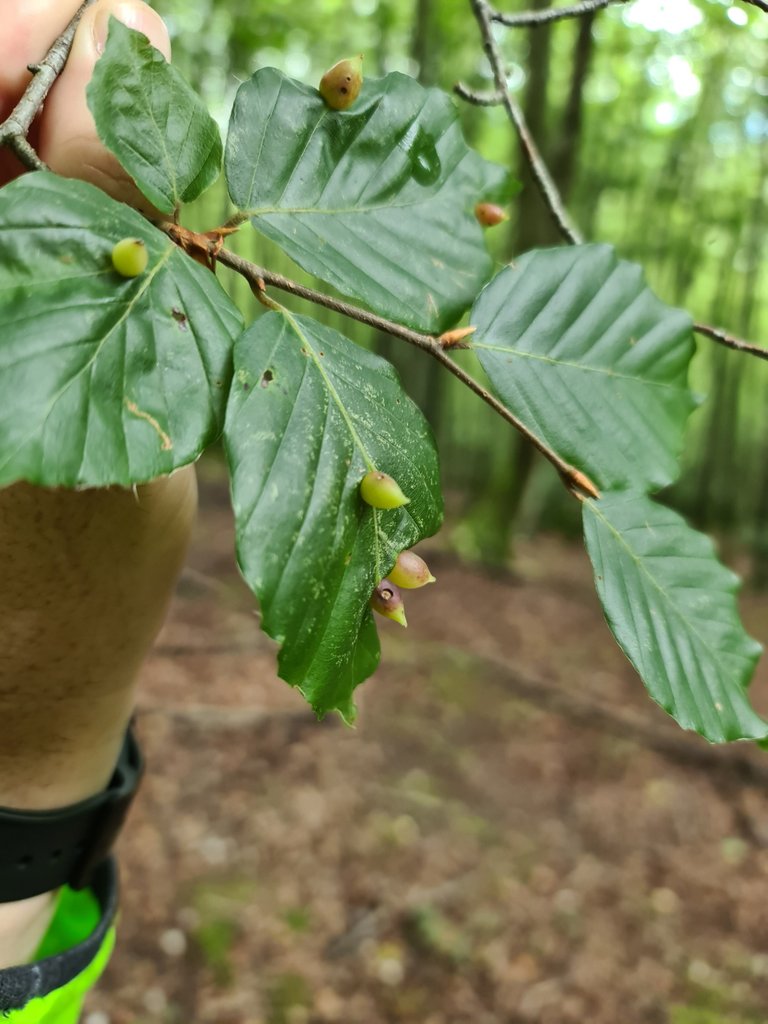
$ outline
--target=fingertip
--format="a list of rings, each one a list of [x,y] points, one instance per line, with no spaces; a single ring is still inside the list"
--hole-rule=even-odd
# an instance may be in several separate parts
[[[94,67],[106,44],[110,18],[114,17],[129,27],[143,33],[166,58],[170,59],[170,41],[165,24],[157,13],[139,0],[99,0],[87,9],[80,22],[66,66],[53,88],[46,103],[41,126],[40,155],[53,171],[67,177],[75,177],[95,184],[114,197],[151,214],[152,208],[114,156],[100,142],[86,99],[86,88],[92,76]]]
[[[85,43],[93,50],[93,63],[104,50],[108,35],[110,19],[114,17],[128,27],[144,34],[152,45],[162,53],[168,61],[171,57],[170,41],[166,26],[159,14],[139,0],[101,0],[86,10],[78,35],[83,31]]]

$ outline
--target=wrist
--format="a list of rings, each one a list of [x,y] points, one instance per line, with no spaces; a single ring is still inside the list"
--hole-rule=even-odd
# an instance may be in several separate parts
[[[55,892],[49,892],[24,900],[7,904],[0,904],[0,970],[26,963],[31,960],[39,946],[52,919],[55,908]]]

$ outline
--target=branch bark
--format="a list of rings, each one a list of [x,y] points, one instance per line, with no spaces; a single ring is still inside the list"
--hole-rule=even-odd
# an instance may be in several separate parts
[[[722,345],[737,351],[749,354],[768,361],[768,349],[752,343],[747,342],[732,336],[723,329],[700,323],[694,323],[694,331],[713,340]]]
[[[33,76],[23,95],[9,116],[0,126],[0,146],[9,147],[25,167],[32,170],[48,169],[26,137],[34,119],[41,109],[50,89],[64,68],[70,52],[78,24],[85,10],[95,0],[85,0],[64,30],[56,39],[40,63],[30,66]]]
[[[582,472],[564,460],[526,426],[502,403],[451,358],[436,337],[418,332],[300,284],[252,263],[227,249],[216,247],[216,261],[240,274],[251,286],[255,293],[262,292],[266,286],[272,286],[352,319],[404,341],[426,352],[532,443],[536,448],[556,469],[571,493],[580,498],[584,496],[599,497],[599,492],[593,482]],[[178,242],[175,225],[168,223],[161,225],[172,239]]]
[[[624,4],[630,0],[582,0],[584,1],[569,7],[543,11],[530,11],[513,14],[495,11],[491,11],[491,19],[508,27],[536,27],[561,20],[582,16],[616,4]],[[762,0],[747,0],[747,2],[762,2]]]
[[[456,82],[453,88],[454,93],[471,104],[477,106],[494,106],[501,105],[503,101],[503,94],[497,90],[493,91],[479,91],[471,89],[462,82]]]
[[[489,61],[501,102],[517,134],[536,183],[561,235],[571,244],[579,244],[584,240],[564,206],[561,196],[530,132],[521,108],[509,90],[504,72],[504,61],[493,33],[492,17],[494,13],[486,0],[469,0],[479,27],[485,52]]]

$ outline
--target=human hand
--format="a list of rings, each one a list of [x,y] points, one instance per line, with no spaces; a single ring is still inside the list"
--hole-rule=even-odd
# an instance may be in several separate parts
[[[44,161],[57,173],[91,182],[116,198],[143,210],[147,204],[117,160],[99,141],[85,97],[85,89],[91,77],[94,65],[105,45],[110,15],[144,34],[170,60],[170,44],[166,28],[158,14],[139,0],[100,0],[86,9],[81,19],[67,64],[54,85],[32,129],[30,140]],[[0,122],[6,118],[31,79],[27,66],[42,59],[56,36],[65,28],[80,6],[80,0],[30,0],[20,5],[15,0],[0,0],[3,24],[0,34]],[[0,150],[0,186],[21,172],[23,168],[9,151]]]

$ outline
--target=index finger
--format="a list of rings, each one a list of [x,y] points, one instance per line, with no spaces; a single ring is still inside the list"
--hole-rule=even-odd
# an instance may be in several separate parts
[[[41,121],[39,154],[52,170],[66,177],[76,177],[96,185],[115,198],[124,201],[149,214],[155,212],[114,156],[100,142],[86,99],[86,88],[106,43],[109,21],[113,17],[148,37],[150,43],[170,60],[170,42],[165,24],[157,13],[140,0],[97,0],[84,14],[78,27],[70,55],[63,72],[51,91]]]
[[[150,42],[170,59],[170,42],[165,25],[157,13],[139,0],[98,0],[86,9],[79,24],[68,60],[62,73],[54,84],[30,135],[30,141],[52,170],[66,177],[75,177],[95,184],[114,197],[128,203],[149,214],[154,212],[117,160],[100,142],[86,99],[86,89],[95,65],[105,46],[110,16],[147,36]],[[16,4],[8,13],[7,28],[0,37],[0,117],[6,117],[28,83],[30,76],[25,64],[41,60],[58,34],[62,32],[80,6],[79,0],[33,0],[23,6],[23,15]],[[0,151],[0,185],[23,170],[17,160],[5,151]],[[0,0],[0,14],[15,1]]]

